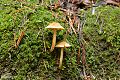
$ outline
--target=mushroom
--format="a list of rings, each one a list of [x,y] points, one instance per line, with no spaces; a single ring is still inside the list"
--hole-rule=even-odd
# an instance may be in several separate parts
[[[63,56],[63,52],[64,48],[72,46],[65,41],[61,41],[63,42],[60,42],[55,46],[61,48],[61,50],[60,61],[59,68],[61,68],[62,64]]]
[[[45,28],[51,29],[49,30],[53,30],[53,37],[51,49],[50,51],[52,52],[54,49],[56,42],[56,31],[59,30],[63,30],[64,29],[59,23],[55,22],[51,23]]]

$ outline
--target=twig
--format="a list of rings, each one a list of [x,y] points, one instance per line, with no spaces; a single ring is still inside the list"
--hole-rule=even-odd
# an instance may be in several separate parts
[[[82,52],[82,64],[85,65],[86,63],[86,53],[85,49],[84,44],[81,44]]]
[[[42,32],[43,37],[44,49],[46,53],[46,48],[45,37],[43,31]]]
[[[84,78],[88,77],[86,75],[85,66],[83,64],[83,72]]]
[[[100,16],[100,12],[97,16],[95,23],[96,24],[97,23]]]
[[[76,35],[76,32],[74,28],[73,27],[74,22],[73,22],[69,16],[68,15],[69,21],[70,29],[71,27],[73,31]]]
[[[79,27],[79,39],[78,39],[80,44],[82,36],[82,27],[79,23],[78,27],[79,25],[78,29]]]
[[[102,22],[100,26],[100,32],[99,30],[100,34],[103,32],[103,27],[104,21],[102,18]]]
[[[16,44],[15,48],[19,48],[18,47],[22,39],[25,34],[23,30],[22,32],[21,32]]]
[[[76,13],[68,9],[58,8],[62,11],[70,14],[74,14]]]
[[[84,13],[84,19],[80,21],[82,22],[79,21],[78,24],[78,31],[79,37],[78,40],[80,44],[82,39],[83,40],[82,30],[86,22],[85,15]]]
[[[78,49],[77,60],[77,64],[80,64],[80,48]]]
[[[120,7],[120,3],[110,0],[106,0],[107,5],[108,4],[112,4],[117,6]]]
[[[86,64],[86,53],[85,48],[83,43],[81,43],[82,53],[82,58],[83,70],[84,77],[86,78],[85,66]]]

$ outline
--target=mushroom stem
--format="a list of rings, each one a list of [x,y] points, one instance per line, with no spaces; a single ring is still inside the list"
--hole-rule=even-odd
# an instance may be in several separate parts
[[[63,49],[65,48],[61,48],[61,50],[60,61],[59,67],[60,69],[62,65],[63,55]]]
[[[56,42],[56,30],[53,30],[53,37],[51,49],[50,51],[52,52],[54,49]]]

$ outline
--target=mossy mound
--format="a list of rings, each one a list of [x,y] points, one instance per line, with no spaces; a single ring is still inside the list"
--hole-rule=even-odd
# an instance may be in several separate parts
[[[69,27],[68,23],[64,22],[63,23],[62,17],[64,17],[63,13],[60,10],[56,11],[56,13],[58,13],[59,18],[56,18],[52,16],[52,12],[47,9],[46,7],[39,5],[38,5],[34,2],[28,2],[22,6],[20,2],[12,1],[13,0],[8,1],[4,1],[2,0],[0,3],[1,3],[0,18],[0,73],[1,77],[5,75],[6,74],[8,74],[7,77],[17,80],[32,79],[39,80],[55,80],[59,78],[60,75],[62,79],[65,79],[76,80],[82,79],[82,64],[80,60],[80,64],[77,64],[77,58],[78,50],[80,47],[78,42],[78,38],[73,32],[71,35],[71,33],[67,35],[67,41],[73,46],[69,48],[65,48],[64,53],[63,67],[61,71],[58,70],[58,63],[60,51],[61,50],[57,48],[52,52],[50,52],[50,49],[52,41],[52,37],[53,33],[45,28],[50,22],[59,22],[65,29],[66,30],[58,31],[57,34],[57,42],[63,39],[66,31]],[[80,17],[81,21],[84,21],[83,32],[83,37],[85,45],[86,53],[86,59],[87,63],[86,70],[87,75],[92,75],[97,79],[120,79],[120,71],[119,73],[120,67],[120,8],[111,6],[106,6],[102,7],[97,7],[95,15],[91,15],[91,8],[86,11],[81,12]],[[22,40],[18,48],[17,49],[13,47],[15,43],[14,42],[14,33],[16,33],[16,40],[19,36],[21,31],[25,31],[25,35]]]

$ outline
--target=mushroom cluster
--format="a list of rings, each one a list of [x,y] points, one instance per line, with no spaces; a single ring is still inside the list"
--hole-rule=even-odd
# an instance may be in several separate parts
[[[56,42],[56,34],[57,30],[63,30],[64,29],[59,23],[55,22],[51,23],[45,28],[52,30],[53,30],[53,37],[51,49],[50,51],[52,52],[54,49]]]
[[[53,32],[53,36],[52,45],[50,51],[52,52],[53,51],[55,47],[61,48],[60,61],[59,68],[63,67],[62,66],[63,56],[63,52],[64,48],[72,46],[68,44],[65,40],[60,42],[55,46],[56,42],[56,34],[57,30],[63,30],[64,29],[59,23],[55,22],[52,23],[51,23],[45,28],[52,30]]]

